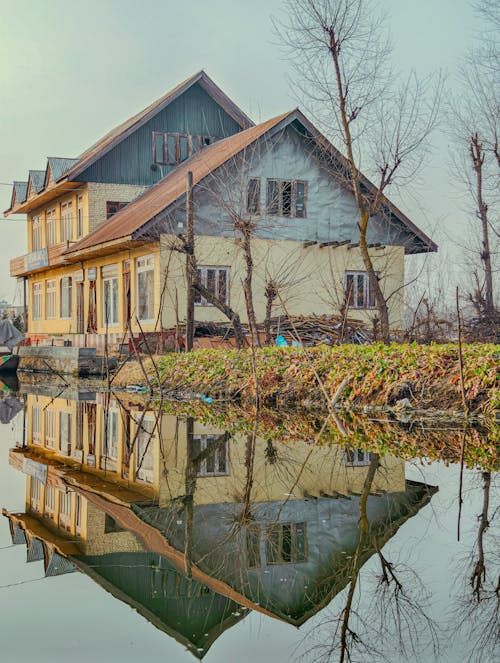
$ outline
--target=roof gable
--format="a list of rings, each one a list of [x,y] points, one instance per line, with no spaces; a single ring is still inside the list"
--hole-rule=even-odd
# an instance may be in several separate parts
[[[322,154],[327,154],[335,164],[345,164],[345,159],[341,154],[314,126],[300,111],[296,109],[229,137],[205,148],[200,152],[181,164],[172,172],[126,207],[69,249],[66,254],[75,253],[106,242],[114,242],[123,238],[138,239],[142,228],[185,194],[187,172],[193,173],[193,184],[197,184],[229,160],[266,135],[271,136],[292,124],[320,147]],[[435,251],[437,247],[432,240],[419,229],[394,205],[384,196],[383,203],[387,212],[395,218],[397,222],[418,240],[419,246],[407,252]],[[363,177],[363,185],[370,191],[375,191],[375,187],[367,178]]]
[[[81,173],[106,154],[130,135],[136,131],[162,110],[194,85],[199,84],[202,89],[233,118],[242,129],[253,126],[253,122],[214,82],[204,71],[200,71],[181,83],[137,114],[116,127],[82,154],[76,162],[65,175],[70,180],[78,177]]]
[[[13,209],[15,205],[25,201],[27,196],[28,181],[14,181],[12,190],[11,199],[10,209]]]
[[[68,158],[48,157],[46,171],[44,181],[44,187],[47,187],[51,182],[54,183],[58,181],[68,170],[78,162],[78,159],[72,158]]]
[[[30,170],[28,179],[27,188],[27,198],[34,195],[38,194],[44,187],[45,175],[46,170]]]

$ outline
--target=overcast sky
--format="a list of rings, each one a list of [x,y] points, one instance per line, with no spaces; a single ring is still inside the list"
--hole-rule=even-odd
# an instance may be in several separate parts
[[[191,74],[203,68],[230,97],[257,122],[298,106],[288,79],[290,71],[273,34],[270,15],[279,11],[281,0],[190,0],[84,0],[0,0],[0,211],[9,208],[12,180],[26,180],[29,169],[45,169],[47,156],[76,157],[111,128],[127,119]],[[403,71],[413,67],[422,75],[440,66],[453,77],[463,54],[471,44],[477,24],[468,0],[386,0],[395,49],[394,61]],[[435,137],[435,151],[423,174],[424,185],[405,200],[394,198],[411,219],[443,247],[448,235],[456,235],[464,217],[461,204],[450,185],[447,161],[447,140],[442,134]],[[26,233],[24,217],[11,217],[0,226],[0,297],[13,298],[16,290],[15,281],[9,277],[8,259],[26,253]]]

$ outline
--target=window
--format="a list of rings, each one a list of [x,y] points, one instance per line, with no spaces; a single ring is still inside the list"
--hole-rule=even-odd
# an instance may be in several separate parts
[[[49,517],[53,517],[55,510],[55,491],[54,487],[50,486],[46,486],[45,491],[45,500],[44,511],[45,515]]]
[[[366,466],[370,465],[371,460],[371,456],[370,452],[356,448],[348,447],[345,450],[345,466]]]
[[[206,287],[212,294],[225,304],[229,304],[229,267],[198,267],[198,272],[202,285]],[[199,306],[212,306],[205,298],[198,294],[196,294],[194,303]]]
[[[102,326],[117,326],[119,322],[118,317],[118,280],[117,275],[118,273],[117,264],[112,264],[101,268],[102,286],[102,305],[103,303],[102,313],[103,317]]]
[[[72,317],[72,277],[64,277],[60,279],[60,317],[67,319]]]
[[[102,422],[103,428],[102,434],[103,446],[101,455],[100,464],[101,469],[115,470],[118,450],[118,419],[119,413],[117,410],[109,409],[107,413],[104,410]]]
[[[282,564],[303,562],[307,561],[307,548],[306,523],[279,523],[266,528],[266,560],[268,564]]]
[[[41,221],[40,216],[34,216],[32,222],[32,251],[36,251],[42,249],[42,225]]]
[[[137,259],[137,302],[138,320],[145,322],[154,322],[154,255],[141,257]]]
[[[261,565],[260,543],[261,533],[261,529],[259,525],[255,524],[250,524],[246,530],[246,548],[247,568],[253,568],[260,567]]]
[[[69,201],[61,204],[61,242],[70,241],[73,239],[73,226],[72,207],[72,203],[73,202]]]
[[[187,135],[189,134],[173,133],[153,132],[153,161],[155,164],[174,165],[181,163],[204,147],[213,143],[216,139],[211,136]]]
[[[51,209],[46,212],[46,243],[48,247],[53,245],[57,243],[56,222],[56,209]]]
[[[56,280],[47,280],[45,283],[45,289],[46,311],[46,319],[52,319],[56,317]]]
[[[197,476],[201,477],[218,476],[229,476],[228,461],[228,438],[223,436],[202,434],[204,435],[193,435],[190,444],[190,457],[197,465]],[[201,455],[201,460],[197,460]]]
[[[367,273],[360,271],[349,271],[345,273],[345,298],[346,302],[349,301],[349,307],[361,309],[371,308],[375,308],[375,300]]]
[[[49,448],[54,448],[55,444],[55,427],[56,411],[51,409],[45,409],[45,445]]]
[[[60,411],[59,418],[60,416],[59,425],[60,423],[59,434],[59,446],[60,454],[70,458],[71,454],[71,426],[72,416],[70,412]]]
[[[38,405],[34,405],[32,409],[32,435],[33,443],[40,445],[41,443],[41,409]]]
[[[77,238],[82,237],[84,232],[83,213],[83,196],[79,195],[77,201]]]
[[[250,214],[260,214],[260,179],[254,178],[249,179],[247,190],[247,212]]]
[[[136,457],[136,479],[148,483],[153,483],[153,473],[154,469],[153,460],[153,451],[154,447],[152,435],[154,428],[154,419],[142,418],[142,424],[139,418],[138,425],[140,428],[137,438]]]
[[[128,203],[128,202],[106,201],[106,218],[109,219],[120,210],[124,208]]]
[[[304,218],[307,216],[306,209],[307,187],[307,182],[287,180],[268,179],[266,191],[266,208],[269,215],[293,218]]]
[[[38,320],[42,319],[42,304],[43,282],[35,282],[32,287],[33,311],[33,320]]]

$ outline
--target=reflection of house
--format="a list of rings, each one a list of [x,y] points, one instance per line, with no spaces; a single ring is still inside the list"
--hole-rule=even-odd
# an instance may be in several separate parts
[[[88,575],[121,600],[127,602],[158,627],[187,645],[195,655],[202,657],[216,637],[252,609],[299,626],[323,607],[349,582],[352,556],[359,542],[361,564],[398,531],[400,526],[430,500],[433,490],[424,485],[405,481],[403,461],[386,455],[376,473],[365,505],[371,536],[360,540],[360,498],[371,462],[366,452],[308,446],[302,443],[286,445],[258,438],[254,450],[247,435],[233,435],[191,420],[162,414],[87,393],[83,401],[27,394],[26,447],[10,450],[10,463],[27,473],[27,514],[9,514],[14,541],[39,541],[42,551],[50,545],[57,554],[55,567],[63,569],[60,556]],[[140,454],[134,454],[139,438],[135,433],[139,418],[150,418],[154,425],[144,427]],[[70,440],[83,439],[77,458],[66,447],[66,429],[71,429]],[[150,443],[153,452],[149,471],[144,475],[138,466]],[[53,409],[54,427],[43,427],[47,410]],[[110,412],[118,411],[116,422]],[[89,403],[91,408],[89,437]]]
[[[201,280],[211,293],[229,305],[244,319],[247,315],[239,276],[244,263],[231,221],[235,213],[255,225],[254,260],[256,277],[295,266],[293,313],[308,314],[341,306],[345,289],[351,292],[350,305],[368,319],[376,306],[358,246],[357,209],[348,186],[342,181],[343,159],[298,109],[256,125],[201,71],[105,136],[77,159],[49,158],[44,170],[30,170],[27,181],[14,183],[9,213],[25,213],[28,217],[28,253],[11,261],[11,275],[24,279],[29,298],[28,335],[36,342],[58,338],[85,347],[102,343],[102,335],[109,332],[115,346],[127,331],[129,320],[134,332],[173,328],[185,310],[186,288],[184,261],[169,246],[178,234],[185,232],[187,173],[192,172],[194,185],[196,248]],[[437,246],[385,197],[383,210],[370,224],[369,248],[385,294],[396,293],[390,300],[391,323],[401,324],[404,254],[434,251]],[[202,297],[195,299],[197,321],[220,319],[219,312]],[[265,298],[263,286],[254,293],[257,317],[264,319]],[[363,190],[373,196],[373,186],[363,178]],[[227,199],[227,191],[238,192],[237,199]]]

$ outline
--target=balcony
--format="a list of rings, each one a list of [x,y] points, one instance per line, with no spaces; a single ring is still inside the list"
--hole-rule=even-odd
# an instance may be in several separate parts
[[[65,261],[62,253],[68,248],[68,242],[63,242],[14,258],[10,262],[10,276],[17,277],[25,276],[45,270],[50,267],[63,265]]]

